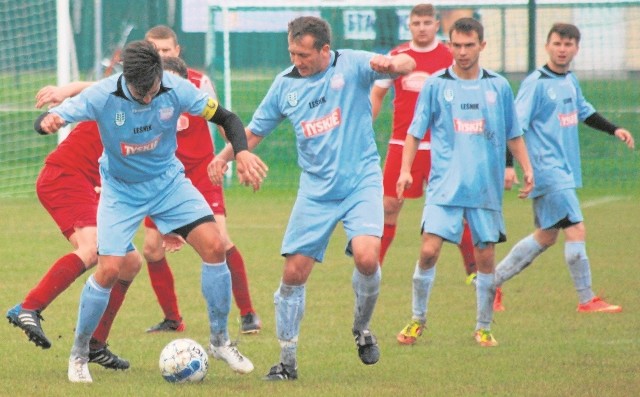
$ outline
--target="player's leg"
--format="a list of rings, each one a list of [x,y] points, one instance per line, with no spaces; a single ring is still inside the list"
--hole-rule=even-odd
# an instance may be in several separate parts
[[[400,170],[402,153],[402,146],[394,144],[389,144],[383,170],[383,196],[384,218],[384,226],[381,241],[379,260],[380,265],[382,267],[387,251],[395,238],[398,218],[403,203],[397,199],[396,188],[396,182],[398,178]]]
[[[475,274],[476,270],[476,266],[474,254],[474,247],[470,229],[468,225],[465,221],[463,227],[463,232],[461,240],[458,245],[463,261],[463,265],[465,269],[467,276],[471,276]],[[470,281],[474,279],[474,276]]]
[[[72,174],[60,167],[45,165],[39,175],[36,185],[36,190],[40,202],[53,218],[63,234],[76,250],[57,259],[34,288],[30,290],[22,303],[16,305],[6,313],[10,323],[22,329],[35,345],[46,349],[51,346],[40,324],[41,313],[58,295],[64,291],[87,269],[94,266],[97,262],[96,235],[96,212],[98,199],[91,182],[79,175]]]
[[[232,282],[232,292],[241,316],[241,332],[245,334],[251,334],[258,333],[261,328],[261,321],[252,304],[244,260],[240,251],[230,239],[226,226],[226,216],[223,214],[214,214],[222,238],[225,243],[225,253],[227,264],[230,271]]]
[[[276,333],[281,349],[279,363],[272,367],[264,380],[292,380],[297,379],[297,348],[300,326],[305,310],[305,284],[316,262],[322,262],[331,234],[339,220],[338,207],[334,201],[320,202],[298,195],[290,216],[283,240],[281,253],[285,258],[285,262],[282,279],[278,288],[274,294],[276,325]]]
[[[347,234],[348,242],[345,254],[353,256],[355,267],[352,276],[352,287],[355,295],[354,310],[354,320],[352,330],[358,352],[359,357],[364,364],[371,365],[378,362],[380,353],[376,338],[370,329],[370,324],[380,291],[381,271],[379,264],[380,238],[382,234],[383,215],[384,211],[381,205],[382,192],[378,186],[356,190],[341,203],[339,210],[342,214],[342,223]]]
[[[79,308],[74,341],[69,360],[68,378],[71,382],[86,383],[91,383],[92,379],[88,369],[90,346],[90,340],[108,304],[112,286],[117,280],[119,270],[123,263],[123,256],[101,255],[98,261],[98,265],[95,273],[89,277],[81,293]]]
[[[616,313],[622,311],[622,307],[618,305],[613,305],[606,302],[599,297],[595,295],[591,287],[592,283],[590,264],[586,251],[585,239],[586,235],[586,229],[583,222],[579,222],[564,229],[566,239],[564,252],[566,261],[579,299],[578,312],[597,312]]]
[[[90,341],[90,345],[89,362],[96,363],[108,369],[124,370],[129,368],[129,362],[115,354],[107,347],[107,341],[114,320],[124,300],[127,291],[132,282],[141,269],[142,263],[141,257],[137,250],[132,250],[125,255],[124,262],[119,274],[118,279],[111,290],[108,304]]]
[[[146,332],[180,332],[184,331],[186,327],[184,323],[179,309],[175,287],[174,276],[166,258],[165,250],[163,246],[162,236],[153,222],[149,217],[146,217],[144,222],[145,226],[145,233],[143,250],[143,254],[147,263],[147,268],[151,284],[164,315],[164,319],[159,323],[147,329]]]
[[[410,345],[415,343],[418,337],[422,334],[426,324],[429,299],[436,275],[436,265],[441,249],[444,240],[459,241],[462,233],[462,225],[463,213],[461,208],[430,205],[425,205],[422,216],[421,224],[423,233],[419,259],[416,263],[412,281],[412,319],[400,332],[397,336],[398,343]]]
[[[495,265],[495,244],[506,241],[506,232],[501,211],[495,211],[478,208],[465,208],[465,217],[470,227],[475,245],[475,250],[474,254],[478,268],[476,282],[477,314],[475,332],[474,336],[480,346],[487,347],[497,346],[497,342],[494,338],[490,329],[493,318],[493,307],[496,291],[495,277],[494,273]]]
[[[299,254],[292,254],[286,256],[281,282],[274,295],[276,322],[276,334],[281,348],[279,364],[273,366],[265,377],[265,380],[297,380],[297,348],[301,322],[304,316],[306,300],[305,285],[314,265],[314,258]]]

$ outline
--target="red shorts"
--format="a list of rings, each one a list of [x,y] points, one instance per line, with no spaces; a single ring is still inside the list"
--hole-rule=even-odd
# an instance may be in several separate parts
[[[428,180],[431,166],[431,150],[418,150],[412,166],[411,172],[413,180],[412,186],[404,191],[404,198],[419,198],[423,196],[425,186]],[[397,181],[399,177],[401,166],[403,146],[396,144],[389,144],[383,172],[383,176],[384,196],[397,197],[396,190]],[[422,141],[420,145],[426,145]]]
[[[209,205],[215,215],[219,215],[226,216],[226,210],[225,206],[222,186],[213,184],[208,176],[207,169],[208,164],[204,161],[203,163],[188,170],[186,176],[203,196]],[[144,223],[146,227],[157,229],[152,220],[148,217],[146,217]]]
[[[36,182],[36,192],[41,203],[51,216],[67,240],[75,232],[75,228],[93,226],[97,226],[96,217],[99,199],[99,195],[95,191],[94,183],[83,175],[72,170],[54,165],[46,164],[40,172]]]

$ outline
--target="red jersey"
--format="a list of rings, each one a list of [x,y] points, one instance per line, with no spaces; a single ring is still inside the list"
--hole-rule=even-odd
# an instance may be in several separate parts
[[[419,93],[426,79],[439,70],[450,66],[453,62],[453,57],[449,49],[443,44],[438,42],[434,49],[426,51],[415,50],[408,42],[400,45],[391,50],[390,54],[395,55],[403,53],[410,55],[416,62],[416,67],[414,71],[406,75],[397,77],[394,81],[395,95],[393,102],[394,111],[393,116],[393,129],[391,139],[404,142],[407,131],[413,118],[415,107]],[[427,142],[431,136],[428,132],[422,140]]]
[[[45,159],[45,164],[49,164],[71,169],[84,175],[92,182],[94,186],[101,186],[100,180],[98,159],[102,155],[103,147],[100,137],[98,127],[96,121],[85,121],[77,124],[67,137]]]
[[[176,156],[184,164],[186,173],[199,164],[205,161],[208,163],[213,159],[214,148],[211,134],[208,123],[205,119],[199,116],[194,116],[185,113],[180,116],[177,127],[178,132],[177,137],[177,146]],[[215,92],[211,83],[207,76],[199,72],[192,69],[188,69],[188,79],[197,87],[208,93],[215,98]]]

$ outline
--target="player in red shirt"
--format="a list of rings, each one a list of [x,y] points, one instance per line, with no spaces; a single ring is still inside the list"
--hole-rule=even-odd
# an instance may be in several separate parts
[[[51,348],[51,343],[45,335],[40,324],[41,312],[48,307],[55,298],[72,284],[83,273],[97,264],[96,216],[99,198],[100,180],[98,168],[98,159],[102,155],[103,149],[96,122],[80,122],[59,146],[47,156],[36,183],[36,192],[41,203],[51,216],[63,234],[75,249],[71,252],[56,260],[35,287],[31,289],[23,301],[9,310],[6,315],[10,323],[22,329],[31,341],[44,349]],[[129,368],[129,362],[112,353],[107,347],[106,342],[113,320],[123,301],[127,290],[141,267],[142,260],[140,255],[132,245],[125,258],[125,265],[121,270],[118,280],[111,291],[109,303],[90,342],[89,362],[97,363],[107,368],[124,370]],[[49,101],[41,99],[42,91],[37,94],[37,108]]]
[[[393,80],[378,80],[371,91],[371,99],[374,118],[378,115],[385,95],[393,85],[395,93],[393,103],[393,129],[389,145],[383,173],[385,222],[380,253],[380,263],[382,264],[386,253],[395,236],[398,217],[403,205],[397,198],[396,185],[400,171],[402,152],[407,131],[413,118],[415,105],[424,81],[437,71],[453,64],[453,58],[447,46],[437,40],[436,36],[439,26],[434,6],[430,4],[418,4],[410,11],[408,26],[413,39],[398,46],[391,51],[391,55],[406,53],[415,59],[417,66],[413,72],[404,76],[400,76]],[[405,198],[419,198],[423,196],[424,186],[428,180],[431,160],[430,151],[430,135],[428,131],[419,147],[412,169],[414,184],[404,192]],[[471,276],[475,274],[475,264],[472,239],[468,226],[465,224],[463,236],[459,246],[467,274]]]
[[[240,252],[231,240],[226,227],[226,214],[222,186],[212,185],[207,173],[207,166],[214,157],[214,149],[210,129],[205,119],[183,115],[180,119],[179,124],[177,157],[184,164],[186,175],[203,195],[211,207],[225,243],[226,257],[232,279],[232,291],[242,319],[241,333],[258,333],[261,328],[261,322],[252,305],[244,261]],[[147,330],[147,332],[170,331],[182,331],[185,327],[180,314],[174,287],[173,275],[166,259],[161,235],[148,217],[145,221],[145,241],[143,251],[148,267],[151,282],[165,317],[163,321]],[[167,26],[160,25],[149,29],[144,38],[153,43],[162,57],[179,57],[180,49],[175,32]],[[188,79],[197,87],[205,91],[213,98],[217,97],[210,79],[205,75],[192,69],[188,69]]]

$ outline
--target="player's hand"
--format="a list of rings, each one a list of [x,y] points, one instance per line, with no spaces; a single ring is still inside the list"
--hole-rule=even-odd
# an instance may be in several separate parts
[[[222,185],[225,173],[228,169],[228,165],[227,162],[217,157],[215,157],[209,164],[207,168],[208,175],[213,184],[218,185]]]
[[[169,233],[162,236],[163,242],[163,246],[166,252],[170,252],[171,253],[179,251],[183,246],[186,242],[183,237],[177,234],[173,233]]]
[[[49,85],[44,87],[37,92],[36,97],[36,108],[42,108],[46,103],[49,108],[56,106],[66,99],[66,97],[62,89],[56,86]]]
[[[57,131],[66,124],[65,120],[61,117],[54,113],[48,113],[40,122],[40,130],[45,133],[49,134],[53,133]]]
[[[259,190],[260,186],[267,174],[268,168],[264,162],[256,155],[246,150],[244,150],[236,154],[235,158],[236,160],[236,167],[240,183],[246,186],[252,186],[254,191]]]
[[[507,190],[511,190],[513,186],[514,185],[518,185],[519,183],[518,177],[514,167],[506,167],[505,169],[504,182],[504,189]]]
[[[633,150],[635,146],[634,141],[634,139],[631,133],[627,130],[623,128],[618,128],[614,133],[615,136],[626,144],[628,148]]]
[[[396,185],[396,191],[398,200],[402,202],[404,199],[404,191],[412,186],[412,177],[410,172],[401,172]]]
[[[533,190],[534,184],[533,172],[531,171],[526,171],[523,173],[523,177],[524,185],[519,191],[518,197],[521,198],[526,198],[531,192]]]
[[[384,55],[376,55],[370,59],[370,65],[371,69],[377,72],[384,73],[392,73],[393,66],[391,58]]]

